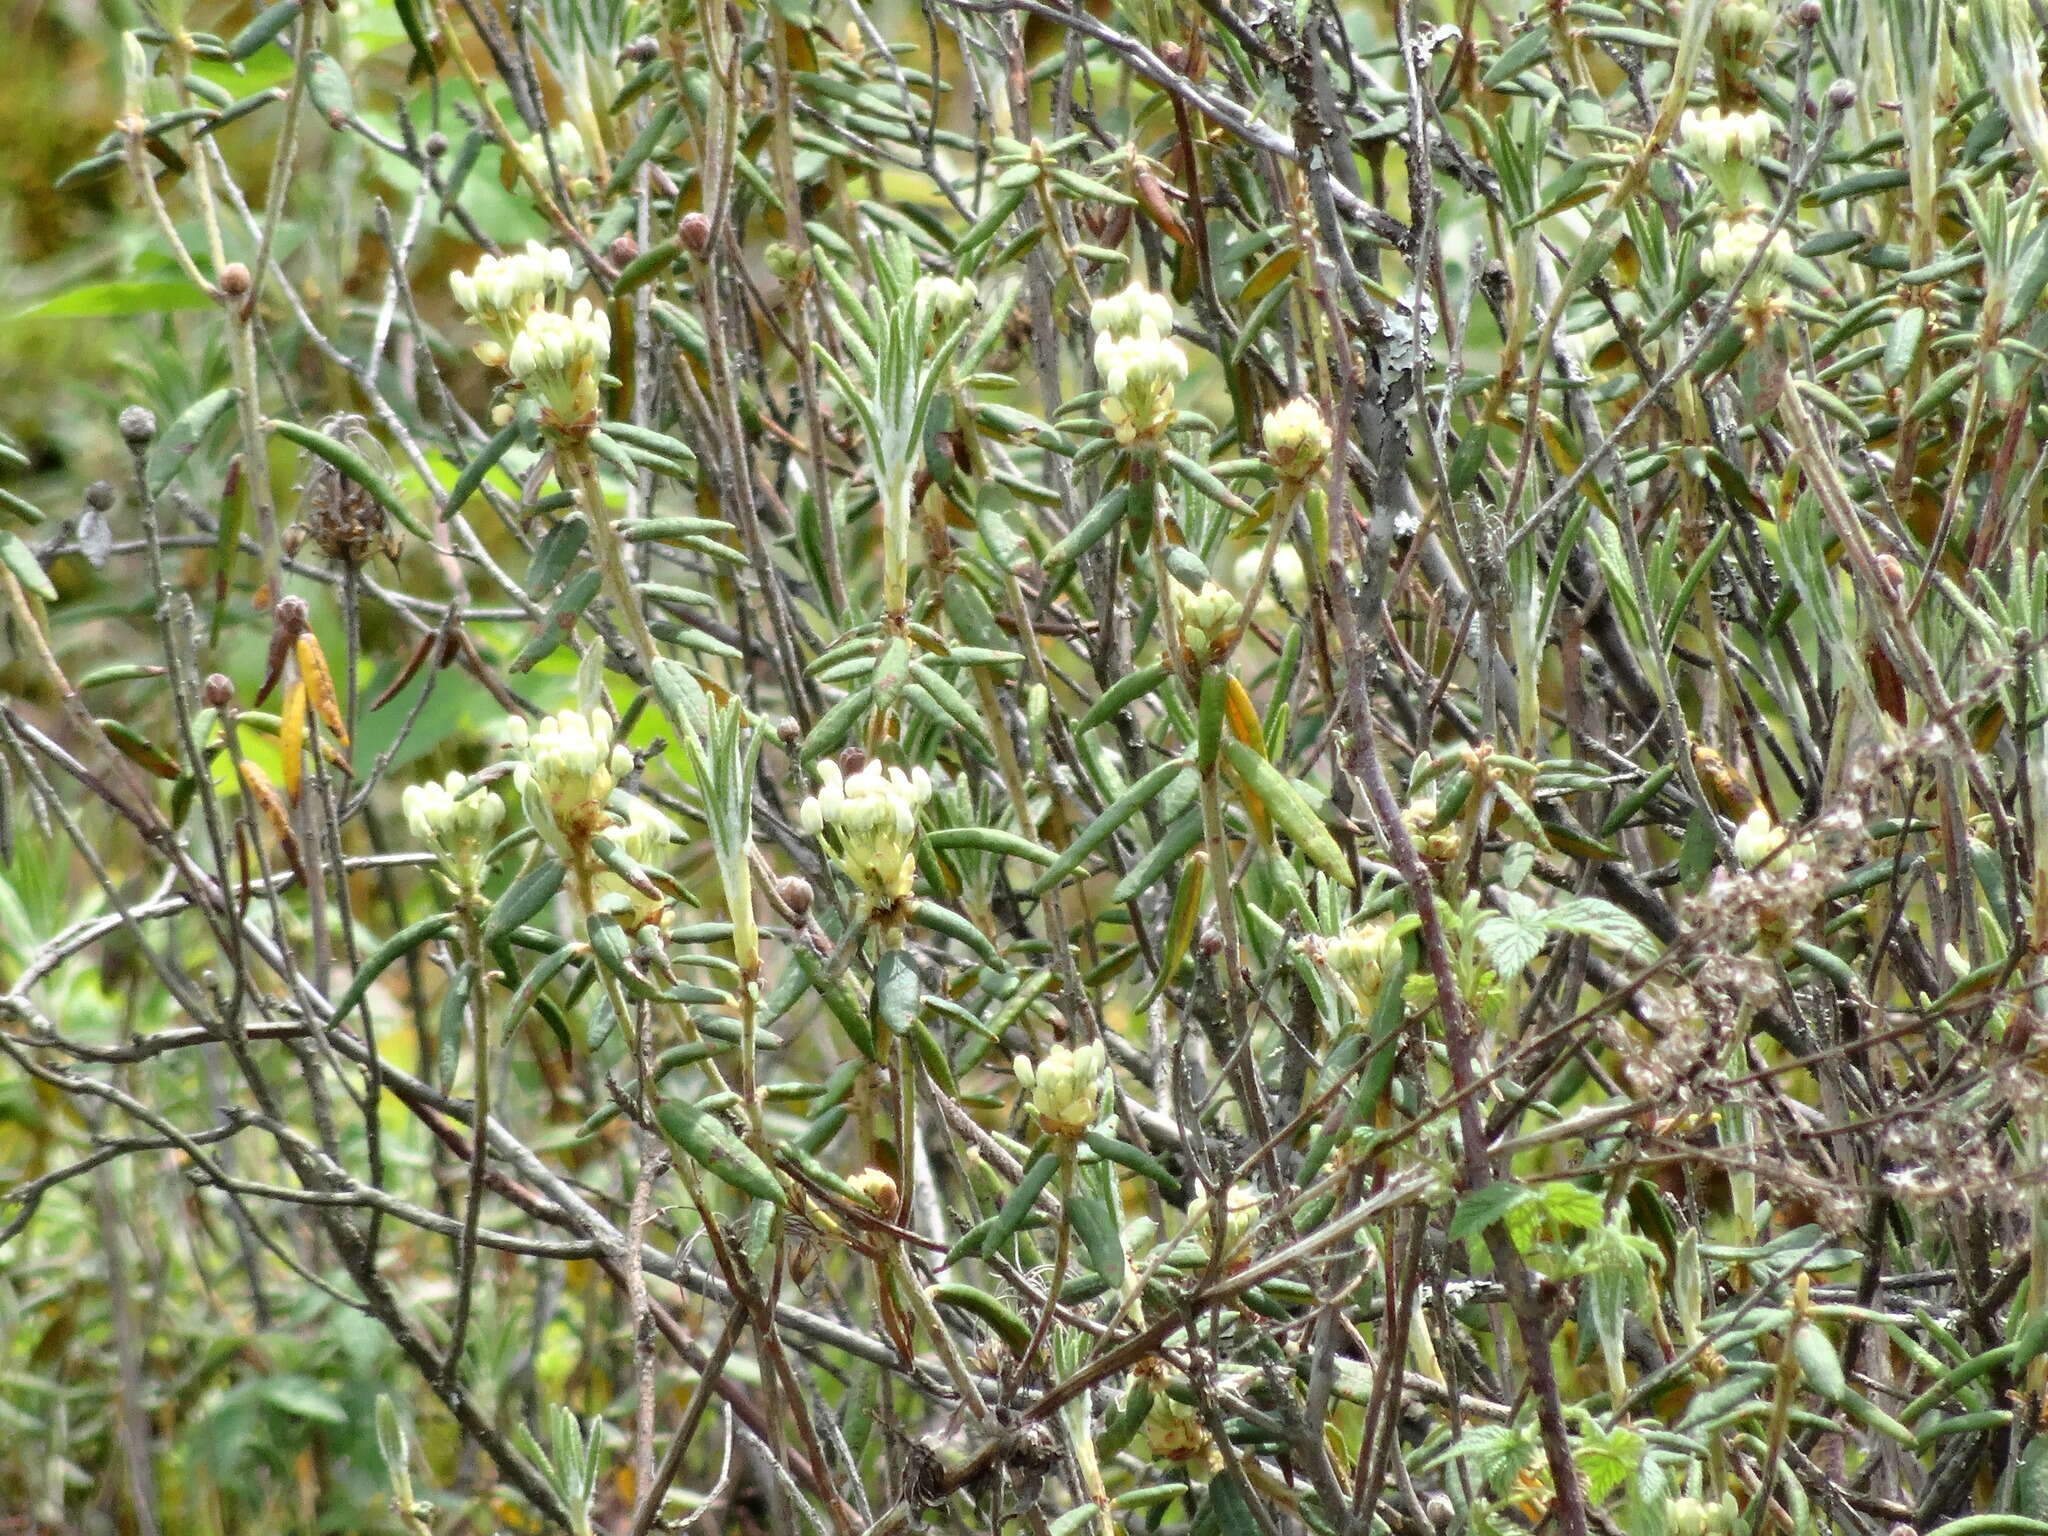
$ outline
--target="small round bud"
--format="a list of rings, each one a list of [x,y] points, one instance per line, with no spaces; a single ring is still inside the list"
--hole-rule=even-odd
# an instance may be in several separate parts
[[[116,490],[110,482],[103,480],[96,480],[87,487],[84,493],[84,500],[86,507],[96,512],[105,513],[114,506],[116,499]]]
[[[1889,553],[1879,553],[1875,561],[1879,574],[1891,595],[1896,599],[1902,592],[1905,573],[1903,565],[1896,556]]]
[[[306,630],[309,618],[309,609],[305,599],[296,595],[287,595],[277,601],[274,611],[275,620],[278,626],[295,634]]]
[[[1176,42],[1169,41],[1161,44],[1158,50],[1160,61],[1176,73],[1184,72],[1187,64],[1187,52],[1184,46]]]
[[[803,732],[800,724],[793,716],[783,716],[776,722],[775,731],[778,739],[786,746],[793,745],[801,739]]]
[[[628,41],[623,50],[623,56],[626,61],[636,64],[644,64],[652,61],[659,55],[659,44],[653,36],[642,36]]]
[[[1223,936],[1219,929],[1212,925],[1203,929],[1197,941],[1198,952],[1205,958],[1214,958],[1223,949]]]
[[[224,293],[231,297],[242,297],[250,291],[251,277],[248,267],[238,262],[229,264],[222,269],[219,276],[219,286]]]
[[[614,266],[623,268],[636,258],[640,253],[639,245],[631,236],[621,235],[607,248],[607,256]]]
[[[203,684],[201,696],[204,706],[218,710],[224,708],[233,701],[235,694],[233,682],[224,674],[216,672],[208,676]]]
[[[154,413],[142,406],[132,406],[123,410],[118,419],[118,425],[122,438],[133,448],[152,442],[157,435],[158,423]]]
[[[865,750],[858,747],[848,747],[840,753],[837,760],[843,774],[850,777],[860,772],[868,763],[869,755]]]
[[[1823,8],[1819,0],[1802,0],[1793,13],[1794,23],[1803,28],[1809,28],[1817,25],[1822,18]]]
[[[1438,1530],[1447,1529],[1455,1518],[1456,1510],[1452,1500],[1443,1492],[1434,1492],[1424,1502],[1424,1513],[1431,1526]]]
[[[435,131],[428,135],[423,146],[425,154],[431,159],[438,159],[445,155],[449,147],[449,140],[443,132]]]
[[[684,248],[694,255],[701,256],[707,252],[711,242],[712,230],[709,218],[703,212],[693,210],[683,215],[678,224],[678,237]]]
[[[791,876],[779,879],[774,886],[776,896],[795,918],[801,919],[807,916],[813,904],[815,893],[810,883],[801,877]]]
[[[1842,111],[1853,105],[1857,98],[1857,88],[1853,82],[1845,78],[1837,78],[1829,87],[1826,96],[1827,105],[1833,110]]]
[[[848,1182],[855,1192],[870,1204],[886,1219],[893,1218],[900,1204],[900,1195],[895,1180],[884,1170],[870,1166],[853,1175]]]

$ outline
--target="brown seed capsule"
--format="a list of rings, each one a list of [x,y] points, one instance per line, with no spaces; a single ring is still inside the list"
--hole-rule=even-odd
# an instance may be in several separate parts
[[[814,890],[810,883],[801,877],[791,876],[779,879],[775,886],[776,896],[795,918],[802,919],[810,912],[814,899]]]
[[[631,236],[621,235],[611,243],[607,250],[607,257],[615,267],[624,268],[641,253],[638,244]]]
[[[225,674],[217,672],[208,676],[202,687],[202,701],[205,706],[218,710],[226,707],[234,698],[234,684]]]
[[[683,215],[678,224],[678,237],[684,248],[694,255],[701,256],[709,249],[712,232],[710,220],[703,212],[693,210]]]
[[[238,262],[229,264],[222,269],[219,278],[219,286],[224,293],[231,297],[242,297],[250,291],[251,283],[251,274],[246,266]]]
[[[839,754],[838,761],[843,773],[849,777],[857,773],[868,763],[869,753],[858,747],[849,747]]]

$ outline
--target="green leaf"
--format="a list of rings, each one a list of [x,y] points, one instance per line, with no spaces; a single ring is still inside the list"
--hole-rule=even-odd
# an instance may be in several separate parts
[[[1306,857],[1333,880],[1349,890],[1356,883],[1338,845],[1313,809],[1304,801],[1285,777],[1256,751],[1234,738],[1224,744],[1225,752],[1241,783],[1258,796],[1274,823],[1289,836]]]
[[[1503,980],[1514,980],[1539,955],[1548,939],[1550,925],[1540,905],[1522,893],[1510,891],[1506,895],[1504,912],[1489,912],[1480,917],[1473,930],[1486,950],[1495,970]]]
[[[212,308],[215,303],[209,296],[182,279],[108,281],[76,287],[14,314],[11,320],[101,318]]]
[[[1504,1217],[1510,1209],[1534,1197],[1526,1187],[1501,1181],[1468,1193],[1462,1198],[1451,1220],[1447,1235],[1453,1241],[1476,1235]]]
[[[782,1186],[771,1169],[716,1115],[684,1100],[667,1100],[655,1111],[658,1122],[671,1140],[705,1170],[738,1191],[780,1206],[785,1198]]]
[[[1646,965],[1660,953],[1658,943],[1640,921],[1612,903],[1598,897],[1582,896],[1566,900],[1549,910],[1548,925],[1554,930],[1584,936],[1620,952],[1632,961]]]
[[[1032,895],[1042,895],[1068,877],[1099,846],[1188,766],[1186,759],[1176,759],[1158,766],[1133,783],[1094,819],[1057,858],[1031,889]]]
[[[906,1034],[917,1018],[921,1005],[923,989],[915,964],[906,950],[892,949],[884,952],[875,970],[874,999],[876,1016],[889,1032],[898,1036]]]

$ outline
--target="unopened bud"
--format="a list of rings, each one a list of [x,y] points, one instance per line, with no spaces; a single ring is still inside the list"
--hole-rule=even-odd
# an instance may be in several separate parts
[[[206,707],[218,710],[224,708],[233,701],[235,694],[233,682],[224,674],[216,672],[207,677],[202,687],[201,700]]]
[[[628,42],[623,50],[623,57],[629,62],[636,64],[644,64],[650,62],[659,55],[659,44],[653,36],[641,36]]]
[[[157,435],[158,423],[154,413],[142,406],[132,406],[123,410],[118,419],[118,425],[122,438],[133,448],[152,442]]]
[[[712,230],[709,218],[703,212],[694,210],[683,215],[678,224],[678,237],[683,247],[694,255],[701,256],[707,252],[711,242]]]
[[[774,886],[776,896],[795,918],[801,919],[807,916],[812,906],[815,893],[810,883],[801,877],[791,876],[779,879]]]
[[[800,740],[803,733],[801,725],[793,716],[783,716],[776,722],[775,731],[778,738],[785,746],[793,745]]]
[[[1819,0],[1802,0],[1793,13],[1794,23],[1803,28],[1809,28],[1817,25],[1822,18],[1823,8]]]
[[[296,595],[288,595],[278,600],[274,610],[274,618],[278,627],[295,635],[306,630],[309,619],[309,608],[304,598]]]
[[[103,480],[96,480],[87,487],[84,493],[85,506],[94,511],[104,513],[112,508],[116,499],[116,490],[110,482]]]
[[[631,236],[621,235],[607,248],[607,256],[615,267],[624,268],[640,254],[638,243]]]
[[[1455,1518],[1456,1510],[1452,1500],[1443,1492],[1434,1492],[1424,1501],[1424,1513],[1431,1526],[1438,1530],[1447,1529]]]
[[[1843,111],[1853,105],[1857,98],[1857,88],[1851,80],[1844,78],[1837,78],[1828,88],[1826,99],[1830,108],[1837,111]]]
[[[219,278],[219,286],[224,293],[231,297],[241,297],[249,292],[251,285],[251,276],[247,266],[237,262],[229,264],[222,269]]]
[[[431,159],[437,159],[445,155],[449,147],[449,141],[444,133],[437,131],[428,135],[423,146],[425,154]]]

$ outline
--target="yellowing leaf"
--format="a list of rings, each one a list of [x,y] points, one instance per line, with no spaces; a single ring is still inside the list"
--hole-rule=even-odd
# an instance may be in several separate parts
[[[349,737],[324,654],[315,635],[309,629],[296,637],[295,652],[300,676],[308,698],[331,734],[343,745],[349,744]]]

